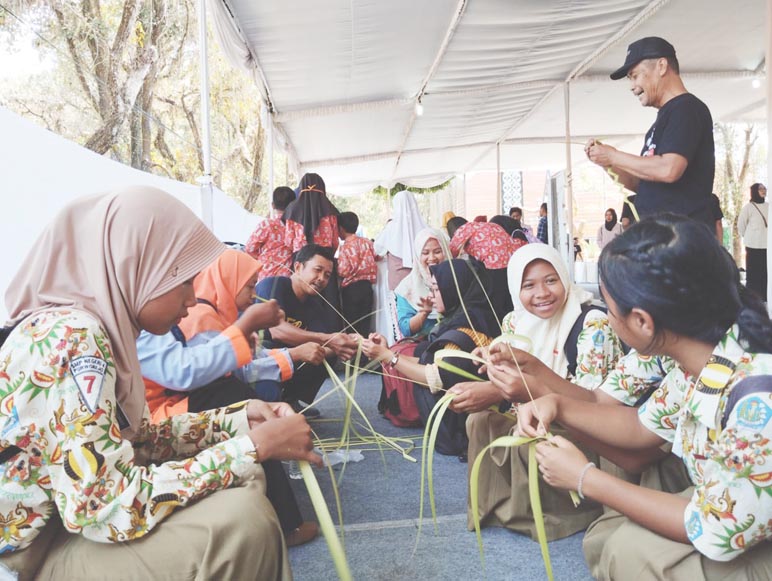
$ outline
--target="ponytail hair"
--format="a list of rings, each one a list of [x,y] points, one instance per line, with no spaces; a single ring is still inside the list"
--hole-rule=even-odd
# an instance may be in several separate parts
[[[658,334],[663,330],[715,345],[735,322],[739,325],[742,347],[752,352],[772,353],[772,323],[763,304],[740,284],[739,272],[733,258],[717,241],[714,234],[704,225],[683,216],[660,214],[637,223],[604,247],[599,262],[599,273],[605,291],[617,305],[621,315],[626,315],[634,308],[641,308],[652,317]]]

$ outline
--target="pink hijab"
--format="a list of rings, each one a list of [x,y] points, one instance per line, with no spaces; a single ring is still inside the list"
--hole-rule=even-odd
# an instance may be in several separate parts
[[[197,299],[203,299],[213,305],[215,309],[205,303],[200,303],[188,311],[188,316],[182,319],[179,326],[186,338],[190,339],[203,331],[216,331],[221,332],[238,320],[237,295],[258,271],[260,267],[259,262],[244,252],[233,249],[228,249],[197,276],[194,282],[194,288]]]
[[[6,303],[11,325],[37,311],[56,306],[71,306],[87,311],[100,321],[110,338],[117,373],[115,390],[118,402],[130,426],[122,432],[128,439],[137,433],[145,405],[144,387],[135,342],[140,330],[137,315],[147,303],[192,278],[224,251],[225,247],[186,206],[165,192],[151,187],[137,186],[110,193],[82,197],[64,207],[43,232],[24,261],[6,293]]]

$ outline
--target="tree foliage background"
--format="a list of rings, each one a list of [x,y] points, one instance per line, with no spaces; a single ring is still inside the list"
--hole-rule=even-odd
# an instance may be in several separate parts
[[[0,0],[0,41],[8,51],[19,51],[31,40],[44,65],[30,70],[27,74],[0,83],[0,104],[87,148],[133,167],[192,184],[203,172],[199,74],[198,19],[195,0]],[[229,65],[211,36],[208,44],[209,54],[212,175],[214,183],[255,214],[266,215],[270,206],[265,130],[261,122],[261,98],[252,80]],[[340,209],[357,212],[368,236],[375,236],[392,213],[386,191],[376,190],[372,195],[333,199]],[[299,177],[291,174],[286,156],[274,147],[274,185],[296,186]],[[418,195],[419,203],[427,206],[426,196]],[[427,194],[446,185],[419,191]]]
[[[200,118],[199,63],[196,8],[193,0],[25,0],[3,0],[0,4],[0,38],[9,50],[31,37],[46,67],[0,87],[0,104],[37,121],[49,129],[95,151],[136,168],[193,184],[203,173]],[[237,198],[247,210],[265,214],[269,206],[265,188],[267,170],[259,93],[251,81],[226,63],[216,44],[210,40],[212,172],[215,185]],[[275,182],[293,185],[297,178],[287,173],[287,160],[277,151],[275,162]]]

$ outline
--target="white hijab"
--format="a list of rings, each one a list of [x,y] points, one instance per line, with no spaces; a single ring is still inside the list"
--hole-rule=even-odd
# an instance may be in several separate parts
[[[387,252],[401,259],[404,268],[413,268],[414,249],[413,242],[418,232],[428,227],[421,216],[416,200],[411,192],[404,190],[399,192],[394,196],[392,204],[393,209],[392,220],[388,222],[382,231],[375,240],[374,245],[376,253],[381,256],[385,256]]]
[[[421,262],[421,253],[428,240],[435,239],[443,249],[446,261],[450,256],[448,238],[441,230],[430,228],[424,228],[417,233],[414,242],[413,266],[409,275],[404,278],[395,289],[394,293],[406,299],[416,310],[420,309],[419,299],[431,295],[431,274],[428,267]],[[432,311],[431,318],[436,318],[436,312]]]
[[[533,346],[532,353],[561,377],[567,377],[568,363],[565,356],[564,346],[572,328],[581,314],[582,305],[590,302],[593,298],[592,294],[573,284],[570,280],[567,267],[557,250],[546,244],[529,244],[516,251],[510,258],[507,269],[508,284],[514,307],[512,319],[516,333],[530,338]],[[528,312],[520,301],[520,291],[525,270],[534,260],[544,260],[553,266],[566,291],[566,299],[560,310],[549,319],[543,319]]]

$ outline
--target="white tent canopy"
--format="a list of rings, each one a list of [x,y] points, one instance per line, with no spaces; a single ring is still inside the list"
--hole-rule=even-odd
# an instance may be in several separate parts
[[[3,262],[0,271],[0,293],[4,293],[27,253],[39,236],[43,228],[66,203],[81,195],[113,190],[124,186],[140,184],[153,186],[166,191],[178,198],[200,216],[203,214],[201,188],[196,185],[186,184],[135,169],[97,154],[5,109],[0,107],[0,126],[4,138],[0,140],[0,157],[3,161],[3,178],[2,215],[5,219],[0,230],[0,246],[3,250]],[[212,200],[213,232],[224,241],[244,242],[260,218],[247,212],[221,191],[215,190]],[[5,321],[6,315],[4,302],[0,300],[0,325]]]
[[[766,3],[762,0],[598,0],[590,3],[565,0],[350,0],[270,2],[247,0],[207,0],[220,43],[233,62],[252,72],[268,106],[278,141],[283,142],[299,173],[314,170],[323,176],[334,193],[363,193],[376,185],[390,185],[398,181],[417,186],[434,185],[455,174],[497,168],[497,144],[500,148],[501,168],[521,169],[565,166],[566,110],[565,87],[570,84],[570,125],[575,159],[581,153],[580,142],[593,135],[635,152],[656,111],[642,108],[629,93],[627,81],[612,82],[607,75],[623,62],[627,44],[638,38],[653,35],[666,37],[676,48],[686,86],[708,104],[716,120],[766,119],[764,82],[758,90],[751,87],[752,78],[764,74]],[[421,103],[424,115],[416,115],[416,104]]]

